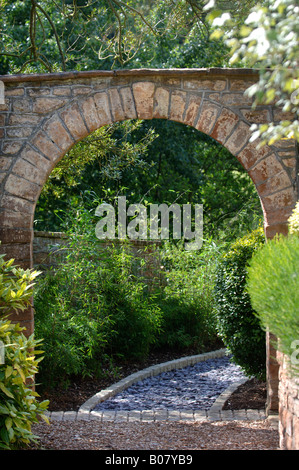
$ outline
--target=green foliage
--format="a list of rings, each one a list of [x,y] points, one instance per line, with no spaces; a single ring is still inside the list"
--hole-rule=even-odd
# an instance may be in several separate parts
[[[225,48],[220,41],[210,41],[208,31],[208,25],[201,3],[196,5],[192,0],[166,1],[155,0],[150,2],[143,0],[111,0],[104,2],[99,0],[71,1],[60,0],[53,2],[42,0],[8,0],[0,2],[0,31],[2,42],[0,57],[0,66],[3,73],[25,72],[30,73],[69,70],[86,70],[134,67],[182,67],[183,59],[187,67],[198,66],[198,61],[203,62],[202,66],[216,66],[223,62]]]
[[[97,218],[84,208],[78,207],[68,228],[70,246],[65,253],[65,260],[43,276],[37,287],[35,295],[35,321],[37,338],[43,338],[45,354],[39,376],[45,388],[60,383],[67,385],[72,376],[99,375],[112,366],[123,360],[145,358],[151,349],[170,348],[184,350],[188,347],[201,352],[217,343],[214,312],[215,305],[213,293],[216,261],[222,248],[209,240],[200,251],[186,251],[183,246],[167,242],[154,253],[136,254],[131,251],[129,242],[108,247],[94,237]],[[156,272],[157,278],[148,283],[143,277],[150,265],[163,266],[162,285],[155,282],[160,279],[159,267]]]
[[[37,393],[30,387],[34,382],[35,376],[38,372],[38,367],[42,357],[35,358],[42,352],[36,349],[40,342],[35,340],[33,335],[28,338],[24,335],[23,330],[18,324],[13,324],[8,318],[8,314],[14,311],[24,310],[29,305],[33,292],[33,281],[39,273],[35,271],[25,270],[12,265],[14,260],[5,261],[2,255],[0,261],[0,355],[1,359],[0,364],[0,449],[12,449],[21,447],[28,444],[32,441],[36,441],[37,437],[31,432],[31,425],[42,417],[46,419],[44,413],[48,405],[47,401],[39,402]]]
[[[58,382],[67,384],[71,376],[100,375],[112,357],[144,358],[160,326],[160,313],[155,303],[151,301],[144,284],[134,273],[134,260],[127,247],[104,246],[96,239],[91,215],[85,210],[78,211],[69,232],[70,244],[65,259],[43,277],[35,292],[36,326],[36,336],[43,339],[45,357],[40,372],[41,383],[50,386]]]
[[[10,313],[13,311],[24,310],[30,303],[33,291],[34,281],[35,279],[40,273],[36,271],[29,270],[25,270],[14,265],[14,260],[13,259],[6,261],[4,260],[5,255],[0,255],[0,317]]]
[[[217,275],[215,288],[217,327],[219,334],[227,348],[231,351],[234,361],[241,366],[246,374],[261,377],[265,374],[265,335],[253,311],[249,296],[246,290],[246,284],[247,266],[253,254],[262,247],[265,239],[262,229],[257,229],[248,235],[243,237],[232,244],[229,250],[222,256],[217,267]]]
[[[217,342],[217,334],[215,326],[215,310],[214,289],[216,260],[219,256],[220,248],[210,240],[203,243],[204,247],[197,251],[186,251],[182,244],[165,243],[160,252],[160,261],[163,267],[163,278],[165,283],[157,297],[157,301],[160,307],[162,315],[162,330],[157,340],[157,347],[179,350],[190,348],[200,351],[206,350]]]
[[[297,202],[295,208],[292,213],[288,221],[289,223],[289,233],[299,235],[299,202]]]
[[[93,135],[76,146],[55,168],[42,192],[37,205],[35,217],[35,229],[40,230],[62,231],[62,221],[71,218],[70,208],[83,198],[87,207],[91,192],[112,205],[117,195],[125,195],[129,203],[135,203],[141,201],[145,204],[156,203],[188,203],[192,204],[203,203],[207,237],[219,238],[220,233],[233,240],[242,233],[254,229],[262,217],[261,205],[255,188],[251,179],[235,158],[225,148],[209,137],[188,126],[170,121],[153,120],[134,123],[130,126],[114,128],[111,137],[102,132],[93,139]],[[111,142],[105,151],[106,141]],[[115,146],[121,146],[116,151]]]
[[[33,336],[26,338],[18,324],[13,324],[6,318],[0,318],[0,340],[5,352],[5,362],[0,365],[0,448],[5,449],[12,449],[19,448],[32,442],[36,442],[38,438],[32,432],[31,428],[32,424],[38,422],[41,417],[47,421],[45,414],[48,405],[48,401],[38,402],[38,395],[29,385],[33,383],[35,376],[38,372],[38,368],[41,358],[35,358],[41,352],[36,349],[40,342],[34,340]]]
[[[229,12],[213,11],[210,16],[216,29],[211,36],[218,39],[224,35],[226,45],[230,50],[231,58],[230,63],[234,64],[238,61],[249,67],[253,66],[259,68],[259,81],[245,92],[254,99],[254,105],[274,103],[285,111],[293,112],[293,118],[267,124],[255,125],[251,128],[254,130],[253,139],[260,137],[263,143],[273,144],[282,138],[299,140],[298,124],[299,104],[299,31],[298,18],[299,8],[297,0],[280,0],[278,1],[255,5],[242,25],[236,25]],[[211,8],[214,2],[210,1]]]
[[[298,362],[298,347],[299,317],[298,315],[299,305],[299,238],[296,234],[286,237],[280,236],[268,242],[262,249],[255,253],[251,261],[248,269],[247,290],[250,296],[251,302],[258,318],[263,328],[268,330],[278,338],[278,342],[275,346],[289,357],[291,370],[298,375],[299,371]]]

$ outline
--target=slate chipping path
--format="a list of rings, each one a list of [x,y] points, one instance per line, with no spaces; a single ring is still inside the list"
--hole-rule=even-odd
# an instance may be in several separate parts
[[[225,349],[183,358],[153,366],[133,374],[118,382],[107,389],[99,392],[84,403],[77,412],[48,412],[49,420],[75,421],[80,420],[94,420],[120,422],[129,422],[138,421],[142,422],[167,421],[197,421],[258,420],[266,418],[264,410],[222,410],[222,406],[226,400],[237,387],[248,380],[239,367],[231,362]]]

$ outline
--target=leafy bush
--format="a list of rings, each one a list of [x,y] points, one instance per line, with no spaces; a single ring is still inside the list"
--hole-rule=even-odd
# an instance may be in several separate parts
[[[134,259],[126,246],[104,247],[96,238],[91,220],[84,210],[78,215],[69,234],[70,245],[64,261],[58,264],[55,268],[44,275],[36,290],[35,297],[35,324],[37,338],[42,338],[45,356],[40,372],[41,382],[48,387],[59,383],[67,383],[71,376],[100,375],[114,357],[141,358],[145,356],[160,326],[160,311],[146,291],[144,282],[134,274]]]
[[[38,372],[38,366],[41,359],[35,356],[41,353],[36,348],[39,342],[34,339],[33,335],[27,338],[19,324],[13,324],[8,318],[8,314],[15,310],[24,310],[28,305],[32,296],[32,282],[38,274],[36,271],[26,270],[13,266],[13,260],[5,261],[4,256],[0,256],[0,306],[1,310],[0,321],[0,347],[1,351],[0,372],[0,449],[12,449],[21,447],[38,438],[31,432],[31,425],[41,417],[45,418],[44,413],[48,405],[48,401],[39,402],[32,386],[34,382],[35,376]]]
[[[18,324],[14,324],[6,319],[0,319],[0,340],[5,352],[5,363],[0,365],[0,448],[9,449],[17,448],[30,443],[31,441],[35,442],[37,438],[31,431],[31,425],[36,422],[42,417],[47,421],[47,419],[44,414],[48,405],[48,401],[39,402],[37,393],[33,390],[32,386],[35,376],[38,372],[38,365],[41,359],[34,357],[41,352],[35,349],[40,342],[34,340],[33,335],[28,338],[22,333],[22,329]]]
[[[222,256],[218,264],[215,287],[217,327],[219,334],[227,348],[231,351],[234,361],[241,366],[244,371],[247,375],[253,375],[259,377],[263,377],[265,373],[265,362],[266,358],[265,341],[265,335],[253,310],[248,292],[246,290],[246,284],[247,266],[253,254],[262,247],[265,240],[262,228],[260,228],[243,237],[232,244],[228,252]]]
[[[217,337],[214,312],[215,304],[214,298],[215,262],[218,256],[218,247],[209,240],[201,250],[195,251],[186,251],[183,245],[166,243],[161,251],[160,260],[163,266],[165,282],[156,298],[161,309],[162,321],[162,330],[157,339],[157,346],[182,350],[186,348],[194,348],[200,350],[208,348],[211,344],[215,344]]]
[[[292,359],[294,354],[296,353],[295,349],[298,344],[299,320],[298,312],[299,306],[299,237],[294,235],[286,237],[281,236],[270,241],[258,252],[252,258],[248,271],[247,289],[257,316],[261,323],[264,329],[269,329],[279,340],[276,347]],[[294,358],[297,360],[291,362],[291,368],[298,373],[298,358]]]
[[[11,313],[13,311],[17,311],[26,309],[30,303],[33,291],[32,290],[34,279],[41,273],[37,271],[25,270],[14,265],[14,260],[13,259],[6,261],[4,259],[4,255],[0,255],[0,315],[1,317]]]
[[[299,235],[299,202],[297,202],[295,208],[292,213],[288,221],[289,223],[289,233]]]

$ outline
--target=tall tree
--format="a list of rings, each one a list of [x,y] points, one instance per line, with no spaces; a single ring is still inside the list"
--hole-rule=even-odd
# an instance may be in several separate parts
[[[177,61],[177,66],[181,66],[180,50],[187,56],[198,54],[197,63],[201,62],[208,44],[209,51],[217,54],[218,41],[209,39],[210,26],[204,8],[206,0],[56,0],[50,1],[42,0],[0,0],[0,32],[2,43],[0,54],[1,73],[100,69],[133,66],[157,66],[158,61],[163,66]],[[219,2],[228,6],[234,17],[240,19],[248,7],[253,4],[253,0],[239,1],[234,2],[224,1]],[[196,60],[185,58],[186,66],[196,66]],[[215,64],[215,57],[210,53],[209,58],[211,67]],[[218,53],[218,63],[223,55],[223,44]]]

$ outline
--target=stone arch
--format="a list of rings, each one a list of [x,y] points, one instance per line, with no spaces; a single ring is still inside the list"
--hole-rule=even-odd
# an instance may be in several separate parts
[[[257,142],[250,142],[250,124],[279,120],[283,117],[282,112],[269,106],[260,106],[252,111],[251,102],[244,94],[244,90],[258,79],[257,71],[249,69],[204,69],[142,70],[71,72],[56,74],[7,76],[0,77],[5,85],[5,104],[0,104],[0,131],[1,143],[0,166],[0,251],[24,268],[32,267],[33,220],[35,207],[43,185],[54,167],[73,145],[101,126],[128,119],[168,119],[191,126],[217,140],[233,154],[247,171],[256,187],[263,208],[265,232],[270,239],[277,233],[287,233],[287,222],[297,198],[296,175],[296,150],[293,141],[282,141],[273,146],[257,147]],[[13,318],[26,327],[28,334],[33,333],[33,310],[29,309]],[[268,367],[272,363],[268,355]]]

